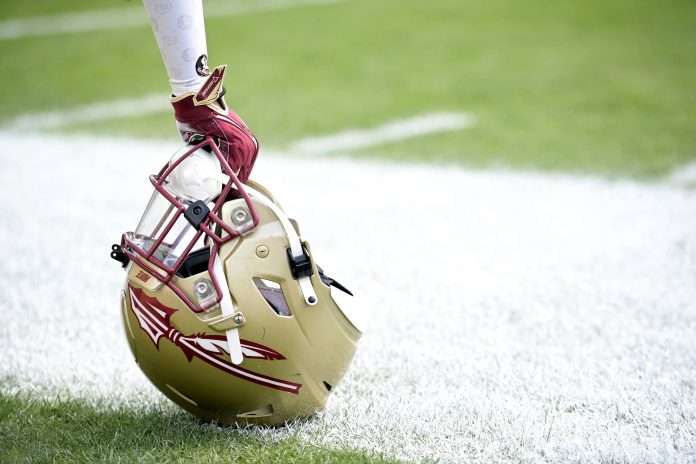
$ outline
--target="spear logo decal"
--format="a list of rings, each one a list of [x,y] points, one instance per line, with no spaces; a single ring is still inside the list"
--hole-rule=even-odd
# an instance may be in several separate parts
[[[180,348],[189,362],[195,357],[219,369],[244,380],[291,393],[298,394],[302,385],[297,383],[271,377],[248,370],[235,365],[229,360],[229,351],[226,336],[211,335],[204,333],[188,335],[184,335],[171,325],[170,320],[171,315],[175,313],[176,309],[165,306],[156,299],[145,294],[142,289],[129,286],[131,309],[138,321],[141,328],[149,337],[159,351],[160,340],[164,337]],[[286,360],[283,355],[269,347],[246,340],[241,340],[242,350],[245,358],[251,358],[269,360]]]

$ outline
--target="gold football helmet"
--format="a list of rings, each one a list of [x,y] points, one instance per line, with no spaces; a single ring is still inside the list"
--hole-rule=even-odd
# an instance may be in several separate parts
[[[200,417],[225,424],[280,424],[293,418],[309,416],[323,408],[328,397],[343,376],[353,356],[361,333],[336,302],[350,297],[352,293],[316,265],[309,244],[301,238],[297,223],[288,218],[275,198],[263,187],[251,181],[242,185],[211,137],[200,138],[176,153],[157,175],[149,177],[155,189],[136,231],[124,233],[120,245],[113,245],[112,257],[122,262],[128,274],[121,296],[122,315],[127,338],[137,364],[155,386],[179,406]]]

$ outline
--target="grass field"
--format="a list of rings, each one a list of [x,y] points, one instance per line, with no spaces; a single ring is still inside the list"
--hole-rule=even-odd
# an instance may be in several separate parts
[[[194,421],[185,413],[159,410],[151,411],[126,408],[114,411],[98,411],[77,401],[62,400],[44,401],[22,399],[1,395],[0,400],[0,415],[2,419],[0,459],[4,462],[30,461],[35,462],[143,462],[150,463],[173,462],[213,463],[234,462],[265,463],[271,462],[338,463],[394,462],[375,455],[346,451],[329,452],[314,446],[305,445],[292,436],[281,439],[252,437],[243,430],[230,430]]]
[[[207,21],[210,64],[229,63],[228,100],[251,126],[265,148],[257,171],[297,214],[316,251],[360,290],[371,322],[351,371],[320,418],[273,430],[218,428],[178,411],[149,386],[133,364],[120,331],[116,303],[122,273],[105,258],[107,247],[135,222],[148,193],[144,177],[164,161],[179,141],[166,100],[169,89],[163,65],[146,19],[132,27],[0,39],[0,214],[0,347],[4,353],[0,376],[0,462],[393,462],[397,460],[457,462],[692,462],[696,457],[696,305],[696,190],[669,182],[669,175],[696,160],[696,3],[687,1],[650,2],[617,0],[573,2],[439,0],[435,2],[348,0],[301,6],[282,0],[203,0],[211,12],[239,4],[244,14],[211,14]],[[291,149],[300,140],[441,112],[472,115],[472,127],[301,157]],[[60,15],[111,9],[136,17],[140,2],[117,0],[44,0],[6,3],[0,11],[0,35],[16,21],[29,28],[39,15],[65,21]],[[162,94],[162,110],[92,121],[70,122],[70,109],[154,95]],[[66,121],[24,140],[12,129],[17,117],[37,117],[50,110]],[[367,224],[360,239],[345,236],[357,217]],[[77,241],[83,248],[76,259],[65,258]],[[298,186],[284,171],[312,179]],[[85,212],[109,216],[92,222]]]

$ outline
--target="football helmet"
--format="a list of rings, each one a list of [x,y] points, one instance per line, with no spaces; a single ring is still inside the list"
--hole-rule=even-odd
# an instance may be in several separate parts
[[[294,418],[309,416],[320,410],[344,374],[354,354],[361,333],[336,302],[352,298],[349,290],[327,275],[316,264],[308,242],[300,238],[298,223],[287,217],[279,203],[267,189],[252,181],[242,184],[210,135],[192,138],[194,143],[177,152],[158,174],[149,177],[155,189],[136,230],[124,233],[120,244],[112,247],[112,257],[123,263],[127,276],[121,296],[122,317],[127,339],[138,366],[160,391],[185,410],[206,419],[224,424],[281,424]]]

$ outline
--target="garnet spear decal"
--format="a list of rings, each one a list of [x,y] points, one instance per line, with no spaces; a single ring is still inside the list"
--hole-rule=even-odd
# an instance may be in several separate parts
[[[229,358],[223,358],[229,354],[226,337],[202,333],[190,335],[184,335],[171,325],[169,318],[177,311],[164,305],[155,298],[147,296],[141,289],[129,286],[131,309],[138,320],[141,328],[150,338],[158,351],[160,339],[164,337],[180,348],[190,362],[195,357],[215,367],[242,379],[272,388],[298,394],[302,385],[292,382],[259,374],[232,364]],[[270,360],[285,360],[285,356],[266,346],[241,339],[242,351],[246,358],[252,358]]]

